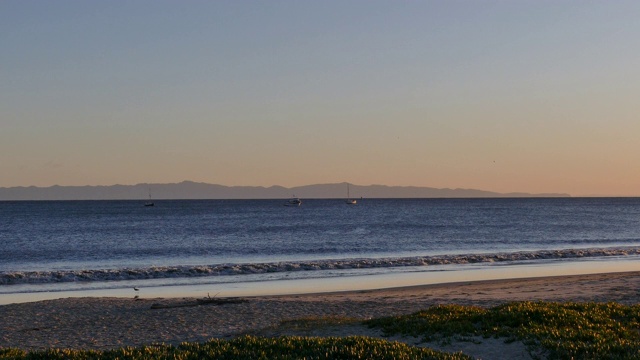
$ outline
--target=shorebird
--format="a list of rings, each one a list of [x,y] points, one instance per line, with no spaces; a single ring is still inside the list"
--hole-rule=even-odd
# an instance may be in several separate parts
[[[133,291],[139,291],[139,288],[137,287],[132,288],[135,290]]]

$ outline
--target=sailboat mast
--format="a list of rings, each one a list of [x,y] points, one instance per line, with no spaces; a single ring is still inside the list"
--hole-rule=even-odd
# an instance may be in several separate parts
[[[356,200],[350,198],[350,185],[351,184],[347,183],[347,198],[345,202],[350,205],[354,205],[356,204]]]

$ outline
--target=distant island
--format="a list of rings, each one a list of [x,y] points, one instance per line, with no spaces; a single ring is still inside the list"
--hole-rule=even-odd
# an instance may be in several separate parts
[[[147,199],[151,193],[154,200],[171,199],[278,199],[287,198],[295,195],[302,198],[342,198],[346,196],[346,183],[322,184],[311,185],[288,188],[280,186],[263,187],[255,186],[230,186],[184,181],[179,183],[163,184],[114,185],[110,186],[83,186],[19,187],[0,188],[0,200],[4,201],[19,200],[138,200]],[[570,197],[570,194],[552,193],[535,194],[525,193],[501,193],[472,189],[456,189],[404,186],[366,185],[366,186],[350,184],[350,191],[351,197],[358,198],[497,198],[530,197]]]

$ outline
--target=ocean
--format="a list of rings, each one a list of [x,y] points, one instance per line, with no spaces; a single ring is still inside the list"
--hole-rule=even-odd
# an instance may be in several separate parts
[[[102,295],[129,296],[133,287],[145,290],[134,294],[182,293],[188,292],[232,294],[249,287],[272,293],[402,285],[401,279],[411,278],[410,284],[429,283],[445,274],[458,274],[457,280],[485,278],[498,268],[505,276],[536,274],[536,269],[561,274],[565,268],[581,274],[601,270],[603,264],[611,271],[640,270],[640,198],[529,198],[493,199],[359,199],[358,205],[346,205],[344,199],[304,199],[300,207],[286,207],[283,200],[157,200],[152,208],[139,201],[0,201],[0,303],[67,296]]]

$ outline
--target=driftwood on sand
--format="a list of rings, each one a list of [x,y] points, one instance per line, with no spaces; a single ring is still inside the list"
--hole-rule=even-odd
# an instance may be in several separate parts
[[[218,305],[235,304],[247,302],[249,301],[246,299],[234,297],[226,298],[222,298],[210,297],[209,295],[206,297],[201,299],[189,300],[184,302],[167,304],[155,303],[151,305],[151,309],[161,309],[183,307],[190,307],[204,305]]]

